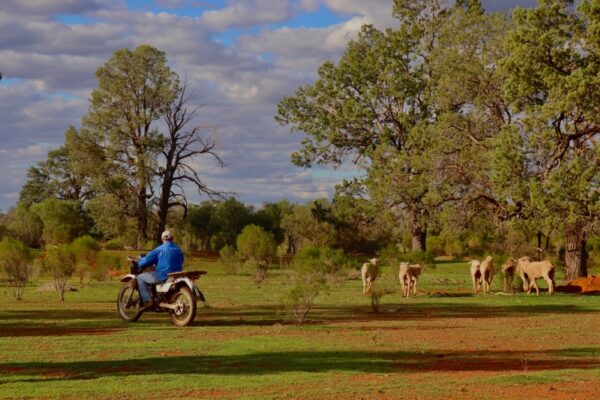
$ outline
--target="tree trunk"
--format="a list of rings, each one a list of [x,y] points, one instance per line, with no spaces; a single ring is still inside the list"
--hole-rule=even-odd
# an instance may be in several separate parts
[[[568,227],[566,234],[566,252],[565,256],[566,270],[567,274],[565,279],[570,280],[579,277],[587,276],[587,252],[586,250],[587,234],[581,226]]]
[[[167,219],[169,210],[169,206],[170,196],[172,184],[172,178],[170,174],[167,174],[164,178],[162,185],[161,192],[161,196],[159,201],[158,218],[158,222],[154,236],[154,240],[157,244],[161,244],[161,234],[166,228]]]
[[[542,235],[543,235],[541,231],[538,231],[537,234],[537,255],[538,253],[537,260],[540,261],[541,261],[542,257]]]
[[[421,222],[420,222],[416,213],[413,213],[413,217],[411,231],[412,240],[411,243],[411,247],[412,251],[418,251],[422,252],[426,251],[426,230],[423,226]]]
[[[145,244],[147,236],[148,218],[147,212],[146,193],[146,186],[142,185],[138,192],[137,201],[138,202],[137,209],[137,249],[141,250]]]

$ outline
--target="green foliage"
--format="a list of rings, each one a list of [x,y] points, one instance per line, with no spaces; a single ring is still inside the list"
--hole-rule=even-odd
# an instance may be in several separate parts
[[[317,206],[313,203],[308,205],[295,205],[292,211],[284,216],[281,225],[292,244],[293,251],[299,251],[305,246],[311,245],[318,246],[330,246],[335,243],[336,233],[334,225],[330,222],[318,218],[315,212]]]
[[[127,208],[121,204],[119,200],[116,196],[108,194],[101,194],[89,200],[86,205],[89,213],[93,220],[95,228],[101,232],[103,237],[110,240],[117,238],[122,241],[124,245],[132,246],[136,244],[136,222],[128,213]]]
[[[123,250],[125,246],[121,238],[115,238],[110,240],[104,245],[104,249],[109,250]]]
[[[268,267],[276,254],[277,246],[273,234],[265,231],[262,227],[255,225],[247,225],[237,238],[237,251],[240,257],[246,261],[246,265],[251,271],[253,278],[256,283],[261,283],[266,277]]]
[[[426,243],[427,243],[427,248],[433,255],[438,256],[446,255],[445,248],[445,241],[442,237],[438,236],[428,235]]]
[[[301,325],[312,308],[317,297],[328,289],[328,281],[334,281],[339,282],[343,269],[348,267],[350,261],[342,250],[312,246],[306,246],[294,256],[286,283],[288,288],[282,297],[282,303],[288,314],[292,316],[297,324]]]
[[[49,198],[35,205],[30,208],[40,217],[43,222],[43,239],[46,244],[65,244],[69,243],[75,238],[88,232],[89,226],[89,220],[84,210],[81,202],[72,200],[60,200],[53,198]]]
[[[581,243],[585,243],[588,234],[598,222],[600,195],[596,188],[600,180],[599,157],[597,138],[600,121],[598,111],[600,96],[590,89],[597,85],[597,77],[600,73],[600,65],[597,61],[598,46],[597,7],[593,1],[582,1],[575,7],[565,1],[541,1],[534,9],[517,9],[513,15],[514,26],[508,37],[509,55],[502,60],[501,65],[505,75],[504,93],[516,111],[522,113],[519,123],[519,128],[524,156],[516,159],[520,164],[514,163],[516,171],[528,171],[529,175],[511,183],[518,190],[514,195],[516,205],[520,199],[520,191],[525,186],[530,193],[522,207],[538,224],[540,230],[558,225],[566,236],[566,261],[570,278],[586,275],[586,259]],[[514,153],[504,151],[506,160],[515,160]]]
[[[237,248],[240,256],[246,259],[251,259],[264,264],[268,265],[275,256],[277,247],[273,234],[265,231],[262,227],[255,225],[246,225],[243,229],[239,236],[237,238]]]
[[[19,202],[15,208],[11,209],[7,217],[8,222],[7,226],[12,235],[24,242],[29,246],[34,247],[41,247],[44,224],[41,218],[26,205],[26,204]]]
[[[407,255],[403,257],[403,261],[404,260],[412,264],[419,264],[424,267],[430,268],[434,268],[436,267],[434,254],[430,251],[412,251]]]
[[[65,299],[65,292],[68,287],[68,279],[72,276],[75,271],[75,264],[76,262],[75,255],[70,247],[65,245],[61,245],[48,248],[42,263],[42,267],[44,272],[53,278],[54,287],[62,303]]]
[[[76,274],[79,278],[80,283],[83,283],[86,276],[95,275],[97,264],[96,265],[97,255],[101,248],[98,242],[89,236],[83,236],[76,239],[71,243],[70,248],[75,257],[76,263]]]
[[[0,268],[13,290],[13,293],[17,301],[23,300],[24,289],[30,278],[33,272],[33,261],[34,255],[28,246],[24,243],[15,239],[7,237],[0,242]]]
[[[456,258],[461,258],[465,253],[465,247],[463,241],[457,238],[458,239],[454,239],[447,241],[445,247],[444,247],[446,254],[452,256]]]
[[[123,271],[127,268],[124,264],[124,257],[120,255],[116,255],[105,251],[101,251],[97,254],[95,267],[91,273],[91,278],[98,281],[103,281],[107,279],[109,275],[109,272],[119,271]]]
[[[234,247],[229,245],[225,245],[219,252],[221,262],[223,269],[227,274],[231,274],[235,275],[239,273],[243,264],[243,261]]]
[[[88,177],[80,173],[73,168],[74,164],[74,145],[73,141],[77,135],[77,131],[73,126],[69,126],[65,134],[65,144],[58,148],[49,152],[46,159],[29,168],[27,175],[28,180],[22,188],[19,197],[19,201],[29,206],[39,203],[48,198],[57,198],[63,200],[67,200],[84,201],[90,198],[93,194]]]

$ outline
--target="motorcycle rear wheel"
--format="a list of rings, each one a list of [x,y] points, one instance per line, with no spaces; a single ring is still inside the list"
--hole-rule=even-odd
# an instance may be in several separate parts
[[[181,287],[171,298],[170,303],[176,307],[176,309],[170,311],[171,322],[176,326],[183,327],[192,323],[195,317],[197,308],[196,305],[196,300],[194,295],[188,287]]]
[[[142,314],[140,296],[138,289],[129,284],[126,284],[120,290],[117,299],[117,310],[120,317],[127,322],[134,322],[138,320]]]

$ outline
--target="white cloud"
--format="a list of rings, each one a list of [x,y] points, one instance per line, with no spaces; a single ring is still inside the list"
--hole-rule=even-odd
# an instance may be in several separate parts
[[[230,6],[222,9],[203,12],[202,20],[207,26],[218,31],[223,31],[232,27],[247,27],[261,24],[278,23],[292,16],[293,8],[291,4],[286,0],[239,0],[235,1],[230,1]]]
[[[206,105],[200,110],[198,122],[214,124],[217,128],[218,152],[229,165],[225,168],[216,168],[213,160],[206,158],[195,161],[200,174],[213,188],[238,192],[241,200],[255,204],[284,198],[300,200],[327,196],[342,176],[311,170],[299,170],[290,163],[290,153],[297,148],[302,135],[290,134],[288,127],[280,127],[274,120],[277,102],[284,96],[292,95],[298,86],[314,81],[317,69],[325,60],[337,60],[363,23],[372,23],[380,29],[395,25],[391,14],[392,0],[230,0],[220,9],[201,12],[212,4],[201,0],[155,0],[142,9],[127,9],[125,0],[0,0],[0,68],[6,79],[0,82],[0,171],[0,209],[7,210],[25,181],[28,166],[44,158],[47,152],[63,143],[65,131],[70,124],[78,125],[87,110],[89,92],[96,86],[95,71],[119,48],[133,48],[141,44],[150,44],[166,52],[171,66],[197,90],[193,103]],[[344,21],[319,28],[301,27],[291,18],[326,7]],[[146,12],[153,5],[166,8],[197,7],[198,17]],[[225,46],[214,39],[216,35],[229,34],[228,28],[234,28],[232,45]],[[64,24],[57,15],[85,16],[73,20],[87,23]],[[486,0],[486,5],[498,8],[503,3],[498,0]]]

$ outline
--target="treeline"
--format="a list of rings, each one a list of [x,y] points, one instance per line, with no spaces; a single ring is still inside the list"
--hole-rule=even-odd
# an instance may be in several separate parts
[[[366,24],[338,62],[326,62],[318,69],[318,79],[279,101],[276,119],[279,123],[305,135],[291,160],[300,167],[323,165],[335,167],[352,161],[364,172],[360,178],[338,184],[334,198],[307,204],[271,203],[255,209],[205,185],[196,167],[203,156],[223,165],[215,151],[211,125],[196,123],[197,109],[188,107],[189,89],[167,65],[165,54],[149,46],[119,50],[97,72],[98,82],[80,129],[67,128],[64,146],[50,153],[45,161],[31,167],[18,205],[5,216],[2,231],[36,247],[51,243],[66,243],[86,233],[113,246],[152,247],[165,226],[176,227],[179,240],[189,249],[233,252],[245,227],[257,226],[272,236],[280,252],[292,254],[309,245],[358,253],[427,253],[460,257],[488,252],[545,257],[553,255],[565,261],[567,279],[587,274],[600,225],[600,96],[596,86],[600,70],[600,41],[596,28],[600,19],[593,1],[540,0],[536,8],[515,10],[512,15],[486,13],[479,0],[458,0],[448,7],[445,0],[395,0],[393,12],[399,27],[382,31]],[[184,189],[188,183],[212,199],[198,204],[188,204]]]
[[[586,275],[589,258],[589,239],[598,232],[600,211],[600,100],[597,84],[600,68],[598,25],[600,21],[596,1],[539,0],[535,9],[516,8],[511,15],[485,12],[479,0],[457,0],[450,7],[445,0],[395,0],[393,12],[399,27],[382,31],[366,24],[338,62],[326,62],[319,68],[316,82],[298,88],[295,94],[280,101],[276,120],[305,136],[291,160],[298,166],[327,165],[335,167],[349,160],[364,170],[364,178],[339,186],[339,191],[367,197],[376,209],[396,212],[395,220],[408,222],[413,250],[426,250],[429,236],[438,231],[457,232],[443,247],[464,247],[463,228],[484,233],[481,243],[506,235],[539,237],[536,248],[547,249],[544,237],[562,238],[568,278]]]

